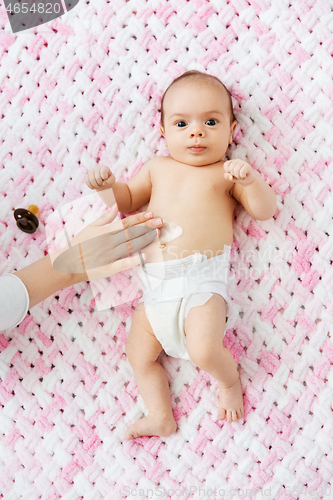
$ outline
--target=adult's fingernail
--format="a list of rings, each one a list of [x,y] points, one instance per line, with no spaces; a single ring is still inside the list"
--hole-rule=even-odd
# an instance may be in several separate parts
[[[154,227],[161,225],[162,222],[160,218],[157,219],[152,222],[153,226],[156,226]]]
[[[144,215],[145,218],[148,219],[152,217],[152,213],[150,212],[146,212]]]
[[[118,212],[119,210],[119,208],[116,202],[111,208],[112,211],[116,209],[116,207]]]

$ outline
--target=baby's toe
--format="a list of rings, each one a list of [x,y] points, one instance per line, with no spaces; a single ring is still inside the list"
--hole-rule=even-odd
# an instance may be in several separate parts
[[[127,430],[125,434],[125,440],[128,441],[132,439],[131,433],[130,433],[128,429]]]
[[[225,420],[226,416],[226,412],[225,409],[221,408],[223,409],[219,409],[218,415],[218,419],[221,420]]]
[[[236,422],[237,420],[237,415],[235,410],[232,410],[228,411],[228,419],[227,417],[228,423]]]
[[[226,415],[226,419],[228,423],[231,423],[236,422],[243,417],[242,416],[241,410],[227,410]],[[222,421],[225,417],[224,418],[220,418]],[[224,413],[225,415],[225,410]]]

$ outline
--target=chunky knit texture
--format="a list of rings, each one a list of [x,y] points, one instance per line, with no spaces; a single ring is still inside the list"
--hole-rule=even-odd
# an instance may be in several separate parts
[[[131,299],[105,310],[98,309],[92,288],[86,282],[61,291],[31,310],[19,327],[0,333],[0,498],[19,500],[155,498],[223,498],[284,499],[333,498],[333,426],[332,422],[333,352],[330,330],[333,315],[332,138],[333,15],[327,0],[212,0],[117,0],[82,1],[71,12],[43,26],[13,36],[4,8],[0,6],[0,108],[1,112],[0,145],[0,273],[15,271],[42,257],[47,249],[45,222],[58,207],[91,193],[84,183],[85,173],[99,163],[111,166],[118,179],[130,179],[150,157],[169,154],[159,131],[160,98],[171,81],[189,68],[217,75],[231,91],[238,123],[230,156],[246,159],[273,188],[279,203],[274,219],[257,222],[239,205],[235,212],[229,293],[232,301],[224,343],[238,363],[244,392],[245,420],[231,425],[217,421],[218,389],[216,381],[189,362],[162,356],[169,380],[178,432],[167,438],[147,437],[124,443],[125,428],[146,411],[124,351],[136,299],[130,298],[131,279],[123,272],[110,280]],[[40,227],[34,235],[20,232],[12,215],[15,208],[38,204]]]

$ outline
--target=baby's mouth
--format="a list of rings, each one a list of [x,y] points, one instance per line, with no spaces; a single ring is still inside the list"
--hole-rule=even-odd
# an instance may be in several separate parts
[[[190,150],[191,151],[197,153],[204,151],[207,148],[200,146],[193,146],[189,148]]]

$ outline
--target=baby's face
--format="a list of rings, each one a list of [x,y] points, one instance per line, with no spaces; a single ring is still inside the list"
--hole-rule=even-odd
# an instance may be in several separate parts
[[[178,83],[169,89],[164,100],[164,126],[159,127],[164,137],[171,156],[175,160],[189,165],[198,166],[210,165],[221,160],[225,154],[229,145],[232,141],[232,135],[237,122],[230,123],[230,111],[227,93],[223,88],[217,85],[204,86],[193,81]]]

